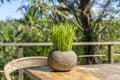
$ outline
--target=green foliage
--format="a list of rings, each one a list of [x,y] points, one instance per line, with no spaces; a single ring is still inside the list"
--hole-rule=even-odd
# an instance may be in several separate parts
[[[50,38],[51,26],[52,25],[51,22],[48,21],[48,19],[44,20],[40,20],[34,21],[36,23],[31,25],[33,26],[29,27],[28,23],[24,24],[24,21],[20,20],[16,21],[18,20],[7,20],[6,22],[2,22],[1,20],[0,25],[0,41],[1,43],[14,42],[50,42]],[[0,47],[0,70],[3,70],[5,64],[13,59],[16,59],[18,55],[17,56],[18,50],[18,48],[16,47]],[[51,47],[39,47],[33,46],[35,47],[24,47],[24,56],[47,56],[47,55],[51,49]],[[17,76],[13,76],[13,80],[18,80]],[[0,76],[0,79],[2,79],[2,73]],[[26,79],[25,77],[25,80],[29,80],[31,79]]]
[[[72,46],[74,34],[74,30],[73,30],[72,26],[71,26],[68,24],[60,24],[58,25],[54,25],[52,31],[52,37],[53,49],[55,50],[64,51],[68,51],[72,50]]]

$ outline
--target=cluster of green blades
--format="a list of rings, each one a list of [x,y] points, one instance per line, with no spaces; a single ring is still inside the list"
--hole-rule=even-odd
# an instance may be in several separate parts
[[[64,51],[68,51],[72,50],[73,39],[74,35],[74,31],[71,25],[67,24],[60,24],[58,25],[54,25],[52,31],[52,41],[54,50]]]

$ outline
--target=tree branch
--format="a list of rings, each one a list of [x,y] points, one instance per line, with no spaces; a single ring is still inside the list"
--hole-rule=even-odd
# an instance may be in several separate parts
[[[111,19],[109,19],[107,23],[106,22],[105,26],[98,32],[101,33],[107,28],[110,23],[114,18],[114,16],[112,16]],[[115,14],[119,13],[120,11],[119,10],[117,11],[116,12]]]
[[[103,15],[103,13],[104,13],[106,8],[110,2],[110,0],[107,0],[105,4],[101,7],[103,7],[103,9],[99,15],[97,20],[96,21],[97,23],[100,19],[101,21],[101,19]]]

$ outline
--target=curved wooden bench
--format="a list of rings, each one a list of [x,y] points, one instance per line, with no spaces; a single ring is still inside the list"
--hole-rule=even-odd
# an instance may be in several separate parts
[[[47,57],[23,57],[25,58],[20,58],[13,60],[6,64],[4,68],[4,72],[5,80],[11,80],[10,73],[11,73],[16,70],[30,67],[36,67],[40,66],[40,67],[49,65],[47,63]]]

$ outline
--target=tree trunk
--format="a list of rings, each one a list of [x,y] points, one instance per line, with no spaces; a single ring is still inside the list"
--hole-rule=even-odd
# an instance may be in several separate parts
[[[92,42],[93,41],[92,34],[91,20],[89,19],[91,19],[90,10],[90,0],[81,0],[81,8],[80,6],[81,10],[81,20],[82,26],[84,30],[84,36],[83,41],[86,42]],[[87,55],[94,55],[95,53],[94,48],[95,50],[95,47],[90,45],[89,46],[85,46],[84,51],[86,56]],[[97,57],[87,57],[86,60],[86,64],[94,64],[99,63],[99,61]]]

